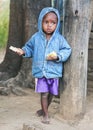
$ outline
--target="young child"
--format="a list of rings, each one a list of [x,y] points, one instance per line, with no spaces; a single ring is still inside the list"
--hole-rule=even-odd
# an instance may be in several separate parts
[[[53,95],[58,95],[59,76],[60,77],[62,77],[62,73],[63,67],[62,63],[66,61],[69,57],[71,53],[71,48],[67,42],[64,38],[59,32],[60,24],[60,18],[58,10],[54,8],[50,7],[47,7],[43,9],[42,10],[39,16],[38,23],[38,30],[25,45],[22,49],[18,48],[16,48],[16,53],[20,54],[18,55],[22,55],[25,57],[31,57],[32,59],[32,72],[33,76],[37,79],[36,91],[37,93],[41,93],[41,107],[42,109],[38,111],[37,112],[38,116],[43,115],[42,123],[49,123],[49,119],[48,108],[51,102]]]

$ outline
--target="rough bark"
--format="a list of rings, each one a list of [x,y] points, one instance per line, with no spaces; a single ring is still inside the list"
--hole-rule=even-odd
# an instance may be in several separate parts
[[[23,43],[23,36],[22,38],[23,32],[23,18],[22,14],[23,14],[22,4],[22,0],[17,1],[13,0],[11,0],[10,3],[10,17],[9,30],[9,34],[7,43],[6,52],[4,60],[0,65],[0,80],[5,80],[11,78],[9,77],[13,77],[16,76],[20,68],[21,62],[22,62],[22,58],[20,57],[16,54],[9,50],[9,46],[11,45],[19,47],[21,47]]]
[[[60,106],[60,112],[65,119],[71,119],[81,117],[85,112],[86,101],[87,83],[87,74],[88,48],[88,43],[91,26],[93,13],[92,14],[93,10],[92,8],[93,6],[93,1],[91,0],[78,0],[80,1],[74,0],[67,0],[66,6],[65,23],[65,27],[64,34],[66,37],[72,48],[72,54],[70,58],[67,63],[66,62],[64,68],[63,87],[64,89],[63,94],[61,91]]]

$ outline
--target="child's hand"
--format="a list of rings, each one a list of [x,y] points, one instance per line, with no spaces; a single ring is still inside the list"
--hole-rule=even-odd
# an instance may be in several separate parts
[[[18,48],[17,47],[16,53],[21,56],[22,55],[26,53],[22,50],[23,49]]]
[[[26,53],[22,50],[22,49],[11,46],[10,45],[9,49],[15,52],[19,55],[22,55]]]
[[[51,53],[47,55],[47,60],[57,60],[58,57],[57,56],[56,52],[52,51],[54,52],[51,52]]]

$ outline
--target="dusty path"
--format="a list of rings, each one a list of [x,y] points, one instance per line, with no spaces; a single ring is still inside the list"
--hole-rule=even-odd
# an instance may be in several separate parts
[[[23,130],[23,124],[33,125],[34,126],[39,128],[39,130],[41,129],[46,130],[93,130],[93,94],[91,91],[90,95],[87,96],[86,108],[86,112],[84,117],[83,119],[79,121],[74,123],[70,121],[71,122],[68,122],[62,119],[61,120],[59,115],[58,117],[58,112],[59,104],[58,102],[54,102],[55,98],[53,101],[50,107],[49,112],[51,116],[51,123],[48,125],[42,124],[41,121],[41,117],[37,117],[35,114],[36,110],[40,109],[40,106],[39,95],[34,92],[34,90],[28,89],[27,92],[29,92],[29,95],[25,96],[15,96],[11,94],[10,96],[0,96],[0,130]],[[5,52],[3,51],[2,53],[0,50],[0,56],[1,56],[0,60],[2,60]]]
[[[33,125],[37,127],[42,128],[44,130],[93,130],[93,97],[92,95],[88,97],[87,104],[87,108],[86,113],[84,117],[85,118],[79,121],[80,122],[75,122],[75,124],[62,120],[57,116],[57,112],[59,105],[58,103],[52,102],[52,103],[49,110],[51,117],[51,123],[48,125],[42,124],[41,121],[41,117],[37,117],[35,114],[36,110],[40,109],[39,95],[37,94],[32,90],[27,90],[25,91],[29,91],[30,94],[27,96],[16,96],[12,95],[8,96],[0,96],[0,130],[22,130],[23,125],[24,123],[29,125]]]

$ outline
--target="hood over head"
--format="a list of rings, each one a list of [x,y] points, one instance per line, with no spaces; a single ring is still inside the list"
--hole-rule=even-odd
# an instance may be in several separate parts
[[[59,31],[60,23],[60,16],[58,10],[52,7],[47,7],[43,9],[42,9],[39,16],[38,21],[38,29],[40,32],[44,32],[42,30],[42,24],[43,18],[46,14],[50,12],[54,12],[57,16],[58,17],[58,21],[57,26],[55,32],[58,32]]]

